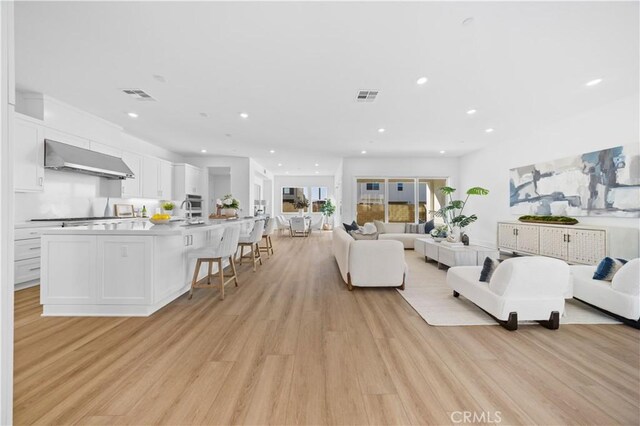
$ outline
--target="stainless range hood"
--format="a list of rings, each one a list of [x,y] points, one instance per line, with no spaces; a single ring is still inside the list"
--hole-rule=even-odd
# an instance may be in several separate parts
[[[110,179],[122,179],[133,178],[134,174],[131,170],[121,158],[58,142],[51,140],[45,139],[45,158],[44,167],[50,169],[67,171],[93,175]]]

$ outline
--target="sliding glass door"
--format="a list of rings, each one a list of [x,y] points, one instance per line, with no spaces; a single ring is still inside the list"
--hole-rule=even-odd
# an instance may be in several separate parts
[[[405,223],[422,223],[434,218],[434,211],[439,209],[444,201],[439,189],[447,185],[447,178],[357,178],[356,183],[357,187],[356,220],[359,225],[376,220],[388,222]],[[435,222],[439,222],[438,217]]]

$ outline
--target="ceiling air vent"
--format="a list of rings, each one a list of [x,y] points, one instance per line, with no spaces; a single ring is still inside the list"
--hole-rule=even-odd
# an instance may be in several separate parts
[[[144,91],[140,89],[122,89],[122,91],[126,94],[139,101],[156,101],[153,97]]]
[[[379,92],[380,91],[374,90],[360,90],[357,95],[356,101],[361,102],[373,102],[376,98]]]

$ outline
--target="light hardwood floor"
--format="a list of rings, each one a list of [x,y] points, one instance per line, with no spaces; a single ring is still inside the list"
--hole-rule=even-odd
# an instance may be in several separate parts
[[[492,326],[462,327],[434,327],[427,325],[393,289],[346,289],[330,251],[330,233],[316,233],[308,238],[274,238],[275,254],[254,274],[248,264],[239,268],[240,288],[228,286],[225,301],[219,301],[217,290],[196,290],[192,301],[183,296],[149,318],[42,318],[37,287],[16,293],[15,398],[15,424],[377,424],[452,424],[452,413],[469,411],[501,418],[503,424],[639,424],[639,388],[640,332],[624,326],[569,325],[553,332],[538,326],[522,326],[516,333]]]

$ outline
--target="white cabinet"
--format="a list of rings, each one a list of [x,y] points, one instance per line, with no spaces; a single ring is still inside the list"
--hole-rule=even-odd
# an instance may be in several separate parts
[[[159,184],[159,198],[166,200],[172,200],[173,166],[169,161],[160,160],[159,165],[159,176],[158,180]]]
[[[536,253],[538,249],[538,229],[534,226],[521,225],[506,223],[499,223],[498,228],[498,243],[499,247],[519,252],[530,253]]]
[[[186,198],[187,194],[203,196],[203,191],[201,179],[202,179],[202,170],[199,168],[189,164],[176,164],[174,167],[174,184],[173,195],[175,200],[182,200]]]
[[[515,252],[553,257],[575,264],[596,264],[603,258],[608,255],[607,240],[607,230],[590,227],[582,227],[540,224],[498,223],[498,248]]]
[[[122,198],[138,198],[142,197],[142,156],[127,152],[122,152],[122,158],[125,163],[132,171],[135,177],[122,180]]]
[[[143,157],[142,166],[142,194],[143,198],[160,199],[170,200],[172,196],[172,188],[173,174],[172,165],[170,162],[151,157]]]
[[[106,236],[97,239],[97,255],[96,259],[97,265],[97,304],[145,304],[151,302],[152,256],[152,237],[136,237]]]
[[[44,139],[42,126],[30,120],[15,117],[12,130],[13,136],[14,166],[14,190],[17,192],[29,192],[42,191],[44,186]]]
[[[47,235],[43,236],[41,299],[41,304],[67,304],[90,303],[95,302],[96,264],[96,237],[76,235],[70,236],[58,236],[54,239]]]

